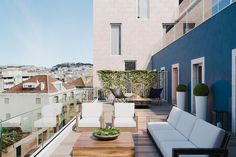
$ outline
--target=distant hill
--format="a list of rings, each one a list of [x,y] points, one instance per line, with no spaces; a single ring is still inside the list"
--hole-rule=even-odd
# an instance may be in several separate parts
[[[77,67],[86,66],[91,67],[94,65],[90,63],[83,63],[79,62],[77,63],[64,63],[58,64],[52,67],[52,69],[56,69],[65,67],[69,68],[70,67]]]

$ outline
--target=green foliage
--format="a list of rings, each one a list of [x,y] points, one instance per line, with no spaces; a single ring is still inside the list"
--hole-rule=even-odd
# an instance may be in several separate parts
[[[110,88],[120,88],[124,93],[127,91],[128,83],[130,80],[132,83],[132,92],[136,94],[140,95],[142,90],[142,96],[147,97],[149,93],[150,88],[156,83],[157,73],[152,71],[141,70],[129,71],[118,71],[104,70],[100,70],[98,71],[97,71],[99,78],[102,83],[103,89],[106,97],[108,97],[110,93],[109,87]]]
[[[99,136],[107,136],[116,135],[120,133],[119,129],[117,128],[99,128],[97,129],[92,133]]]
[[[6,152],[6,148],[11,145],[22,139],[23,133],[20,128],[2,128],[2,146],[3,152]]]
[[[207,85],[202,83],[198,84],[195,86],[195,87],[193,92],[195,96],[208,96],[209,92],[209,89]]]
[[[187,86],[183,84],[179,84],[176,89],[177,92],[186,92],[187,90]]]

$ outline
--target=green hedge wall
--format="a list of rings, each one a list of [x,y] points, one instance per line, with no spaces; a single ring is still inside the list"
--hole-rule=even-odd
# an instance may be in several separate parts
[[[132,93],[133,93],[146,97],[149,95],[150,88],[154,86],[157,86],[157,81],[156,83],[157,77],[157,72],[143,70],[127,71],[118,71],[104,70],[101,70],[97,71],[99,78],[102,84],[105,96],[108,97],[110,93],[109,87],[110,88],[121,88],[124,93],[127,92],[128,84],[130,82],[129,79],[131,80],[132,84]]]

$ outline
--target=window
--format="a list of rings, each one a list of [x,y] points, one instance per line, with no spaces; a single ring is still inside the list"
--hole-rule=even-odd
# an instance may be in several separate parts
[[[120,55],[121,53],[121,24],[111,24],[111,54],[114,55]]]
[[[4,98],[4,102],[5,104],[9,104],[9,98]]]
[[[54,103],[59,103],[59,98],[60,97],[56,96],[54,98]]]
[[[171,30],[174,26],[174,23],[163,23],[162,25],[164,32],[165,33],[166,33]]]
[[[41,104],[41,98],[36,98],[36,104]]]
[[[185,34],[192,30],[195,26],[195,23],[184,23],[183,26],[183,33]]]
[[[136,70],[136,61],[125,61],[125,70],[127,71],[132,70]]]
[[[149,4],[149,0],[137,0],[138,3],[137,8],[138,6],[137,10],[138,14],[137,12],[137,18],[149,18],[149,9],[150,11],[149,7],[150,5]]]
[[[10,119],[11,118],[11,114],[10,113],[6,113],[6,119]]]

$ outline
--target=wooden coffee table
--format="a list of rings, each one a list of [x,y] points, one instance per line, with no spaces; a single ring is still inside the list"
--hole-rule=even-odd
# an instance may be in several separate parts
[[[99,157],[134,157],[134,143],[131,132],[121,132],[121,133],[117,139],[109,141],[100,141],[93,137],[91,132],[83,132],[78,139],[74,145],[73,150],[73,157]]]

